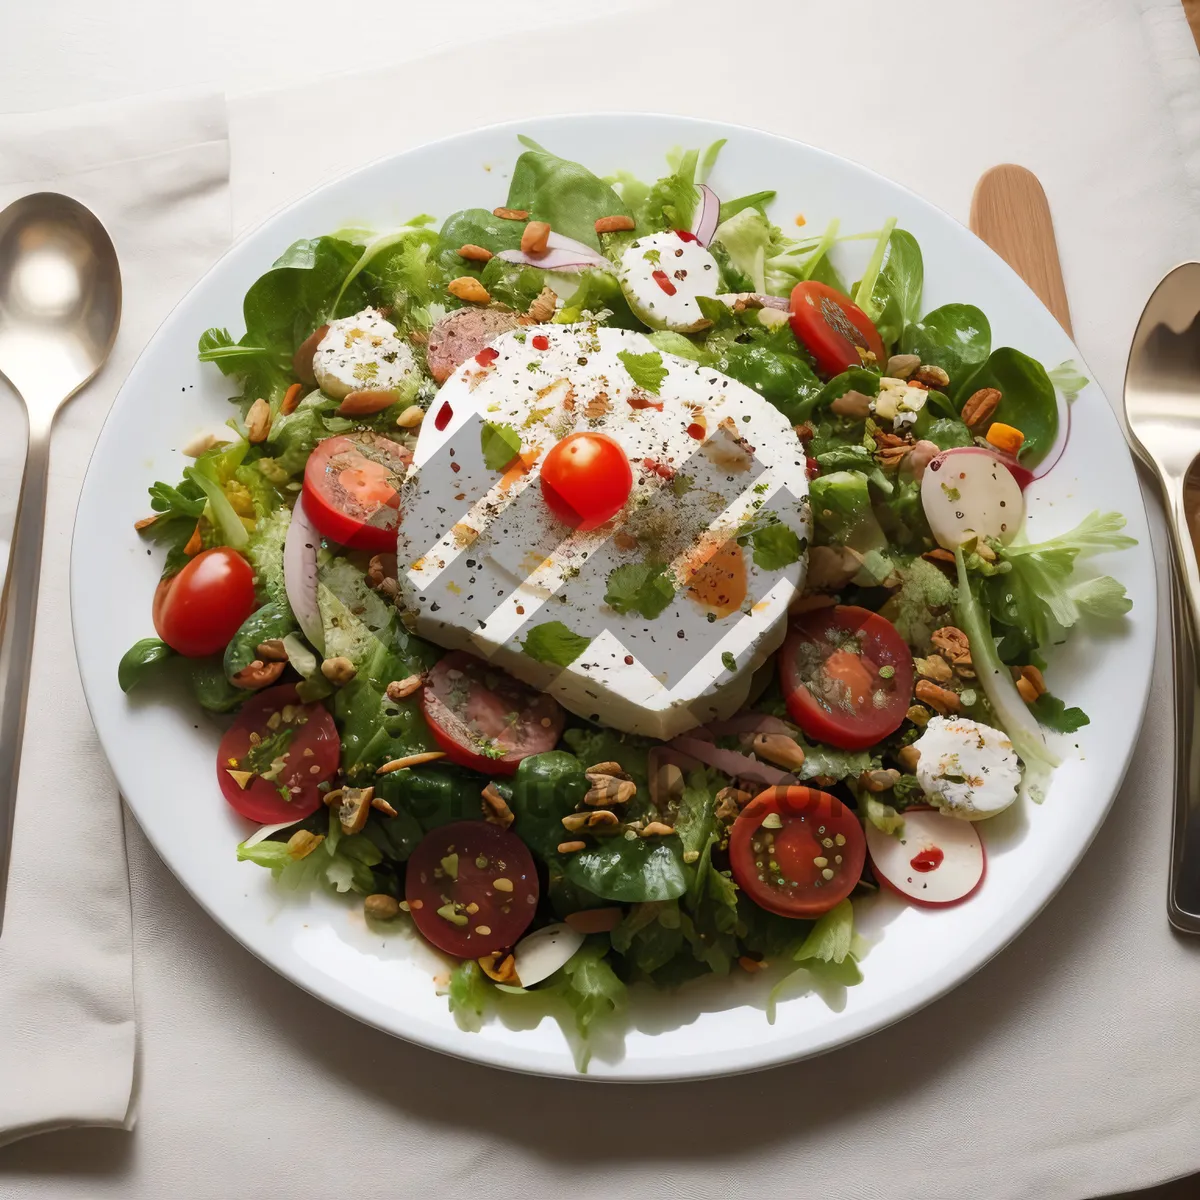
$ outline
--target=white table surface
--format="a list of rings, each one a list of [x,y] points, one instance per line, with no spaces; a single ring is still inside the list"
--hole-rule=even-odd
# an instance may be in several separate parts
[[[958,993],[972,1017],[948,1000],[905,1022],[902,1046],[882,1035],[821,1062],[860,1081],[824,1107],[804,1098],[802,1140],[788,1106],[757,1103],[781,1076],[631,1092],[502,1076],[386,1040],[303,994],[245,953],[204,917],[137,834],[130,839],[135,918],[148,938],[176,937],[177,982],[188,1001],[171,1012],[161,985],[146,987],[142,1037],[165,1061],[143,1064],[142,1124],[134,1135],[86,1130],[46,1136],[0,1152],[0,1196],[130,1195],[149,1196],[216,1196],[205,1162],[164,1159],[160,1146],[203,1146],[224,1159],[221,1178],[241,1177],[247,1197],[281,1195],[270,1171],[281,1118],[309,1134],[315,1194],[385,1190],[403,1195],[456,1194],[512,1151],[567,1180],[582,1171],[580,1194],[676,1194],[657,1166],[663,1158],[718,1164],[727,1195],[740,1162],[775,1194],[793,1195],[813,1156],[832,1156],[864,1136],[918,1138],[933,1165],[943,1161],[964,1172],[949,1130],[902,1125],[912,1068],[926,1046],[948,1105],[972,1123],[989,1120],[987,1079],[1011,1095],[1022,1081],[1012,1079],[1004,1048],[1050,1021],[1053,989],[1069,989],[1073,972],[1095,973],[1108,949],[1083,935],[1110,902],[1107,871],[1125,843],[1146,844],[1143,818],[1128,804],[1118,806],[1075,876],[1030,931]],[[636,7],[638,0],[572,0],[532,7],[457,0],[432,5],[400,0],[349,11],[312,0],[268,4],[260,0],[126,0],[111,6],[84,0],[41,0],[36,5],[5,5],[0,23],[0,111],[26,111],[202,83],[239,92],[412,59],[482,37]],[[1150,1109],[1122,1128],[1074,1129],[1068,1115],[1027,1148],[1046,1158],[1060,1142],[1093,1143],[1111,1158],[1115,1178],[1128,1179],[1121,1146],[1135,1159],[1177,1147],[1196,1114]],[[1080,1086],[1120,1091],[1129,1072],[1144,1067],[1123,1056],[1124,1030],[1101,1023],[1094,1036],[1112,1051],[1113,1073],[1100,1084],[1088,1074]],[[1153,981],[1141,978],[1133,945],[1114,961],[1114,986],[1138,992],[1147,1023],[1157,1019]],[[371,1154],[346,1159],[338,1112],[360,1107],[365,1096],[375,1110],[348,1141],[371,1135]],[[613,1104],[626,1106],[638,1132],[622,1144],[592,1145],[586,1130],[611,1120]],[[191,1009],[221,1031],[211,1045],[200,1044],[170,1027]],[[1124,347],[1084,345],[1106,386],[1112,389]],[[0,515],[11,506],[14,438],[0,437]],[[230,998],[246,996],[287,1018],[250,1027]],[[1077,326],[1102,279],[1076,263]],[[1155,891],[1137,917],[1147,930],[1162,926],[1162,896]],[[1048,1174],[1045,1195],[1075,1196],[1065,1155],[1063,1175]],[[285,1060],[294,1068],[283,1107],[269,1064]],[[862,1186],[848,1183],[843,1195],[889,1196],[886,1174]],[[1166,817],[1160,810],[1148,816],[1162,850],[1152,869],[1164,874]],[[1160,798],[1167,775],[1160,762],[1136,762]],[[1056,1061],[1054,1044],[1044,1040],[1046,1070],[1071,1071],[1071,1050]],[[1096,1021],[1097,996],[1078,995],[1080,1025]],[[1119,0],[1096,0],[1097,46],[1102,48],[1104,20]],[[791,1074],[791,1085],[807,1092],[819,1081],[819,1070]],[[997,1145],[995,1162],[977,1163],[995,1180],[999,1161],[1020,1150]],[[934,197],[965,216],[960,196]],[[405,1132],[393,1155],[386,1147],[399,1123]],[[523,1184],[510,1176],[495,1182],[509,1192]],[[1173,1048],[1164,1040],[1161,1070],[1168,1070]],[[1184,950],[1200,969],[1200,943]],[[288,1163],[291,1195],[301,1164]],[[1151,279],[1170,261],[1144,265]],[[308,1083],[322,1108],[308,1102]]]

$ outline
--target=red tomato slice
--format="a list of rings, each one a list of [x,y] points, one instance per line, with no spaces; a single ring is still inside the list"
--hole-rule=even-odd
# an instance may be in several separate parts
[[[605,523],[618,513],[627,501],[633,484],[632,470],[625,452],[613,438],[601,433],[578,432],[561,439],[546,455],[540,474],[542,492],[548,506],[560,521],[581,531],[592,530]]]
[[[377,553],[394,551],[400,515],[399,487],[412,457],[407,448],[368,430],[348,435],[329,438],[318,443],[306,464],[304,484],[305,509],[317,529],[326,537],[341,544]]]
[[[501,670],[462,650],[443,657],[430,672],[422,694],[423,713],[438,744],[452,762],[486,774],[513,774],[523,758],[554,749],[561,734],[566,714],[552,697],[529,688]]]
[[[812,354],[819,370],[832,377],[849,368],[864,365],[864,359],[860,351],[873,354],[875,363],[882,367],[886,361],[882,340],[870,318],[846,296],[830,286],[812,280],[795,285],[790,297],[791,325],[794,334]]]
[[[218,547],[196,554],[180,572],[160,582],[154,596],[152,614],[154,626],[159,637],[180,654],[189,657],[202,657],[222,651],[255,607],[254,575],[252,568],[239,553],[224,547]]]
[[[405,875],[406,900],[417,928],[430,943],[447,953],[461,958],[476,958],[514,945],[535,915],[540,886],[533,858],[524,843],[514,834],[481,820],[451,823],[429,832],[409,858]]]
[[[872,746],[900,726],[910,704],[913,687],[913,663],[911,653],[895,627],[883,617],[864,608],[840,605],[816,610],[794,622],[779,655],[780,681],[789,713],[808,736],[846,750],[859,750]]]
[[[251,697],[242,707],[235,722],[221,739],[217,759],[217,775],[224,798],[242,816],[265,825],[304,818],[319,808],[323,799],[317,785],[334,777],[340,762],[340,739],[332,716],[319,704],[300,704],[293,685],[270,688]],[[229,771],[254,771],[254,777],[244,789]]]
[[[861,877],[866,853],[865,836],[854,812],[828,793],[802,786],[769,788],[747,804],[731,827],[729,848],[730,864],[735,881],[758,906],[785,917],[808,918],[824,914],[849,895]],[[777,814],[780,826],[772,829],[762,823],[770,814]]]

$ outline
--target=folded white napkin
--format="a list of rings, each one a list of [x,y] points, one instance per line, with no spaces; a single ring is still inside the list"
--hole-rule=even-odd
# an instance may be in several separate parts
[[[0,117],[0,209],[24,194],[45,190],[65,192],[91,207],[110,232],[119,255],[124,289],[123,323],[110,361],[97,379],[63,411],[54,430],[44,559],[6,912],[0,943],[0,1142],[68,1125],[133,1126],[136,1036],[129,887],[120,801],[85,705],[73,652],[68,593],[70,543],[79,490],[97,434],[117,390],[148,337],[169,309],[229,243],[228,140],[223,97],[206,95],[162,97],[31,115]],[[0,537],[9,534],[22,456],[22,439],[6,433],[0,441]],[[0,421],[4,430],[21,430],[17,402],[0,381]]]

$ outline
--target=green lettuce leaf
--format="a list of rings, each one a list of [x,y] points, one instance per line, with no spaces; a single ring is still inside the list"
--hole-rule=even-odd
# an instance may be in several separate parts
[[[637,386],[654,395],[658,395],[661,386],[668,373],[661,356],[657,351],[638,354],[628,351],[619,351],[618,357]]]
[[[522,644],[524,652],[537,661],[565,668],[578,659],[590,645],[591,639],[575,633],[560,621],[543,622],[531,628]]]

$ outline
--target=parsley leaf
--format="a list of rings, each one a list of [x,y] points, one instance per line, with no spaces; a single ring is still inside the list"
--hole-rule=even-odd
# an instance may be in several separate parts
[[[663,562],[648,561],[621,565],[608,575],[605,602],[621,615],[635,611],[647,619],[655,619],[669,606],[676,592]]]
[[[522,645],[524,652],[537,661],[564,667],[568,666],[581,656],[590,644],[591,639],[574,633],[560,621],[551,621],[532,627]]]
[[[520,452],[521,446],[520,434],[511,425],[485,422],[481,425],[481,448],[486,466],[492,470],[504,470]]]
[[[731,672],[735,672],[737,667],[736,659],[732,653],[727,651],[722,653],[721,658],[722,663],[726,670]]]
[[[1040,723],[1051,729],[1064,734],[1073,733],[1090,723],[1090,718],[1078,707],[1067,708],[1062,700],[1049,693],[1044,693],[1031,705],[1031,710]]]
[[[651,394],[658,395],[660,387],[668,372],[663,363],[662,355],[656,351],[638,354],[628,351],[620,351],[618,355],[635,384]]]
[[[780,523],[772,523],[756,529],[751,534],[754,563],[765,570],[772,570],[784,567],[799,560],[807,546],[789,527]]]

